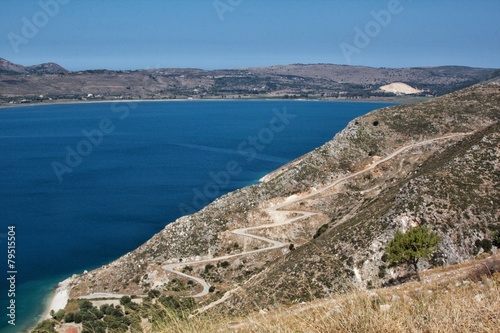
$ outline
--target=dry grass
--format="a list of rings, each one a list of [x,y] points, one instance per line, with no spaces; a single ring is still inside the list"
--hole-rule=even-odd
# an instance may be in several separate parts
[[[484,276],[480,281],[465,280],[461,279],[428,283],[412,283],[400,288],[381,289],[368,292],[358,291],[339,296],[334,299],[322,300],[288,308],[281,308],[265,314],[254,314],[246,318],[194,318],[187,320],[180,320],[173,317],[164,318],[154,331],[163,333],[178,332],[186,333],[215,332],[295,333],[300,332],[314,333],[339,332],[383,332],[454,332],[479,332],[492,333],[499,332],[500,322],[500,273],[490,276]]]

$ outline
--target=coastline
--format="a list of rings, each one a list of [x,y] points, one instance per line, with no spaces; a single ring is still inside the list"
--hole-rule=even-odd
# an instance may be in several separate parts
[[[166,100],[160,99],[156,100],[146,99],[125,99],[123,100],[105,100],[87,101],[65,100],[61,100],[46,102],[33,103],[11,104],[0,104],[0,109],[6,109],[20,107],[44,106],[59,105],[67,105],[90,104],[94,104],[117,103],[148,102],[166,102],[170,101],[174,102],[195,101],[199,100],[179,99],[173,100]]]
[[[65,309],[67,304],[70,299],[69,294],[71,282],[73,281],[74,276],[71,276],[62,281],[58,283],[56,287],[50,295],[46,299],[45,306],[43,312],[40,314],[39,319],[25,332],[30,332],[41,322],[47,319],[52,319],[51,311],[57,312],[58,310]],[[245,187],[250,186],[261,183],[263,179],[273,173],[275,171],[272,171],[244,186]],[[110,296],[103,294],[104,296],[99,297],[105,298]],[[120,297],[125,295],[115,295],[116,297]],[[80,297],[83,299],[91,297]],[[89,295],[94,297],[95,299],[95,295]]]
[[[43,320],[52,318],[51,317],[50,313],[52,309],[56,312],[60,309],[64,309],[69,299],[69,292],[71,288],[72,276],[62,280],[66,277],[60,277],[62,281],[56,284],[54,283],[55,286],[50,293],[47,293],[43,306],[43,311],[39,312],[37,323],[35,325]],[[81,101],[75,102],[69,101],[65,102],[45,103],[19,105],[11,106],[14,107],[32,106],[58,104],[73,104],[106,103],[149,102],[171,102],[208,101],[239,101],[237,100],[226,99],[198,100],[178,99],[176,100],[129,100],[107,101]],[[342,100],[297,100],[257,99],[250,100],[239,100],[243,102],[248,101],[267,101],[284,102],[289,101],[318,102],[347,102]],[[248,184],[241,188],[262,182],[271,175],[281,170],[281,167],[277,169],[261,175]],[[349,102],[358,102],[356,101],[346,101]],[[294,161],[288,162],[293,163]]]
[[[69,287],[73,277],[70,277],[58,283],[55,289],[45,298],[43,310],[34,320],[32,324],[22,331],[27,333],[31,332],[35,329],[38,324],[45,320],[53,318],[50,314],[52,310],[57,311],[65,308],[69,299]]]
[[[112,100],[90,100],[85,101],[69,100],[59,100],[47,102],[14,104],[0,104],[0,109],[7,109],[19,107],[44,106],[56,105],[89,104],[114,103],[153,102],[208,102],[253,101],[274,101],[281,102],[288,101],[311,102],[341,102],[376,103],[385,103],[410,104],[422,101],[429,100],[430,98],[417,97],[376,99],[365,98],[361,99],[311,99],[291,99],[262,97],[260,98],[243,98],[239,99],[235,98],[215,99],[199,99],[195,98],[173,99],[134,99]]]
[[[41,320],[50,319],[51,315],[50,314],[52,310],[56,312],[60,310],[65,308],[69,299],[69,286],[73,278],[71,277],[66,279],[59,283],[58,283],[57,287],[54,291],[43,313],[42,312]]]

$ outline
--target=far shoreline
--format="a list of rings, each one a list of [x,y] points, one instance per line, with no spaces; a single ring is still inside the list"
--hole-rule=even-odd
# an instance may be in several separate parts
[[[187,98],[181,99],[128,99],[106,100],[89,100],[85,101],[77,100],[61,100],[33,103],[34,102],[10,104],[8,103],[0,104],[0,110],[7,109],[25,107],[47,106],[56,105],[68,105],[91,104],[127,103],[140,102],[140,103],[147,102],[155,103],[162,102],[232,102],[239,101],[243,102],[250,101],[260,102],[258,101],[295,102],[333,102],[364,103],[383,103],[406,104],[411,104],[432,99],[429,97],[402,97],[373,99],[369,98],[357,99],[296,99],[274,98],[231,98],[197,99],[195,98],[191,99]]]

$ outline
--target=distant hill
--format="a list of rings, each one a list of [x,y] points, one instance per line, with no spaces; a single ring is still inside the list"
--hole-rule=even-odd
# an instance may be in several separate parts
[[[380,90],[380,87],[398,82],[408,85],[420,91],[416,97],[429,97],[443,95],[495,77],[500,75],[500,70],[451,66],[439,67],[394,68],[378,68],[324,64],[299,64],[239,69],[212,70],[168,68],[128,71],[94,70],[71,72],[56,64],[50,63],[26,67],[14,64],[4,59],[0,59],[0,104],[34,103],[52,101],[139,99],[250,99],[261,98],[308,99],[391,99],[398,95],[392,92]]]
[[[43,64],[26,67],[26,69],[28,73],[36,75],[41,74],[66,74],[70,72],[59,65],[54,63],[45,63]]]
[[[0,58],[0,74],[23,74],[27,72],[26,68],[24,66],[15,64],[6,60],[2,58]]]
[[[4,59],[0,58],[0,74],[9,74],[11,75],[22,74],[38,75],[43,74],[65,74],[70,72],[59,65],[54,63],[45,63],[37,65],[31,66],[26,67],[21,65],[15,64]]]

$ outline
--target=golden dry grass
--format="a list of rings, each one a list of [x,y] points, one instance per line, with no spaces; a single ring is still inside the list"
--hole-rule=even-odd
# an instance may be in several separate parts
[[[164,319],[155,332],[168,333],[172,332],[193,333],[207,332],[270,333],[296,333],[357,332],[362,333],[433,332],[475,332],[496,333],[500,332],[500,273],[490,276],[485,276],[479,281],[457,279],[428,283],[413,283],[397,288],[382,289],[371,291],[357,291],[326,300],[321,300],[293,307],[277,309],[265,314],[253,314],[247,318],[212,318],[202,317],[185,320],[178,320],[173,317]]]

